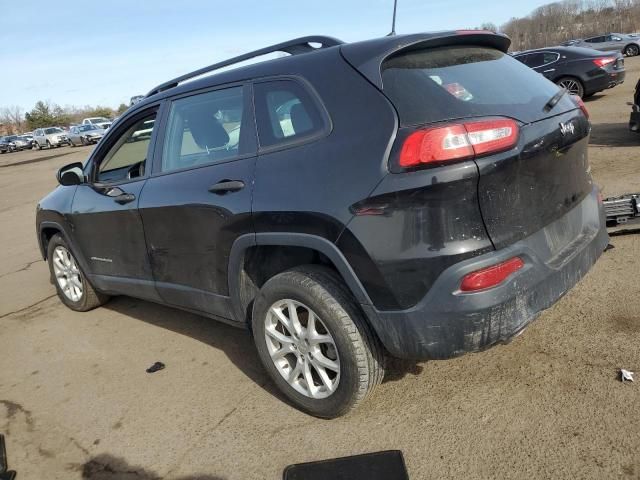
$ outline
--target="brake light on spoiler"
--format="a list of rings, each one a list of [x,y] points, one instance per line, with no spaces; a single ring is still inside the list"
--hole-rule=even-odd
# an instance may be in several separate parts
[[[405,168],[410,168],[422,165],[467,159],[476,156],[492,154],[511,149],[517,144],[519,131],[518,124],[513,120],[504,118],[475,121],[441,125],[418,130],[412,133],[407,137],[402,146],[399,159],[399,166]]]

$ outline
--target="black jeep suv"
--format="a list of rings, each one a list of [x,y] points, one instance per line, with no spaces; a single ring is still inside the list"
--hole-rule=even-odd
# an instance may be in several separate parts
[[[509,38],[487,32],[455,31],[386,37],[347,45],[329,37],[305,37],[215,64],[158,86],[114,123],[85,164],[70,164],[58,172],[59,187],[38,204],[36,233],[61,300],[73,310],[86,311],[104,303],[110,295],[128,295],[181,308],[250,329],[263,364],[279,388],[300,408],[318,417],[338,417],[356,406],[383,380],[385,355],[415,359],[443,359],[482,349],[511,338],[570,289],[589,270],[608,243],[601,201],[590,175],[586,152],[590,126],[583,103],[508,55]],[[197,79],[193,78],[275,50],[289,55]]]

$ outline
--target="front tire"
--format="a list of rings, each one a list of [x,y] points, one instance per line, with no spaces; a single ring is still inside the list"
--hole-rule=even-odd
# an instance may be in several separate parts
[[[562,77],[555,83],[559,86],[566,89],[569,94],[576,95],[581,98],[583,97],[584,93],[584,88],[581,81],[574,77]]]
[[[110,297],[98,292],[93,288],[80,268],[73,254],[61,234],[56,234],[50,239],[47,250],[47,256],[51,277],[56,289],[59,298],[70,309],[83,312],[91,310],[107,302]]]
[[[640,48],[636,45],[627,45],[624,50],[624,54],[629,57],[636,56],[640,53]]]
[[[42,146],[37,142],[34,142],[35,148],[38,150],[42,150]]]
[[[384,355],[381,345],[366,322],[357,304],[341,280],[332,270],[315,265],[296,268],[277,275],[265,283],[255,300],[252,319],[253,336],[260,357],[268,373],[279,388],[298,408],[312,415],[323,418],[334,418],[346,414],[362,402],[381,382],[384,375]]]

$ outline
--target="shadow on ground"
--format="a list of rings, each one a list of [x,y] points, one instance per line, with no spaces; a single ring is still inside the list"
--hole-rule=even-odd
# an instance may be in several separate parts
[[[279,391],[271,381],[262,365],[254,345],[251,333],[247,330],[241,329],[204,317],[137,299],[122,296],[114,298],[103,307],[116,312],[189,337],[223,351],[234,365],[249,378],[273,396],[282,401],[291,404]],[[387,358],[387,371],[383,382],[402,380],[407,374],[419,375],[423,367],[413,361],[391,358]]]
[[[107,454],[103,454],[93,457],[83,464],[79,465],[73,465],[72,469],[81,471],[82,479],[91,480],[161,480],[163,477],[154,472],[141,467],[129,465],[124,459]],[[180,477],[176,477],[176,480],[224,480],[223,477],[205,474]]]
[[[593,124],[591,134],[590,145],[597,146],[629,147],[634,146],[640,146],[640,133],[631,132],[628,127],[628,123],[624,122],[625,123],[611,123]]]

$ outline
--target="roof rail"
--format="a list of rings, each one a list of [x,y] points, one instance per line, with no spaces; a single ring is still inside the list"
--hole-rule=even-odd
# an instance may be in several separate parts
[[[285,52],[293,55],[305,53],[316,50],[336,46],[345,43],[333,37],[316,35],[297,38],[247,53],[194,71],[171,80],[157,86],[150,91],[146,96],[147,97],[163,91],[172,88],[185,81],[216,70],[260,56],[276,52]],[[310,45],[312,43],[320,43],[321,47],[314,47]]]

